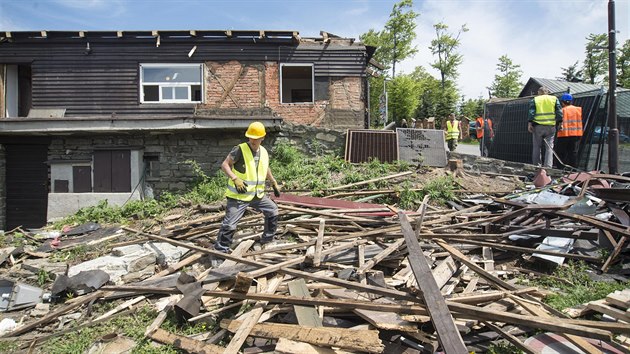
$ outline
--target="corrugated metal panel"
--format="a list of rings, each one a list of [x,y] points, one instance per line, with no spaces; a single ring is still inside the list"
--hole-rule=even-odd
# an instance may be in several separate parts
[[[422,129],[411,129],[397,128],[396,131],[398,136],[399,148],[399,159],[418,165],[444,167],[447,163],[444,134],[444,130]]]
[[[348,130],[346,137],[346,144],[345,159],[350,162],[355,163],[368,162],[373,159],[377,159],[382,162],[386,162],[390,163],[398,159],[398,146],[397,135],[394,131],[364,130]]]

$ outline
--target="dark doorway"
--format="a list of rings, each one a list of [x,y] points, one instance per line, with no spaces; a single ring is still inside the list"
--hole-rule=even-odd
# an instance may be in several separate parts
[[[47,143],[45,144],[5,144],[6,162],[6,229],[10,230],[18,226],[36,228],[44,226],[47,220],[47,209],[48,187]]]

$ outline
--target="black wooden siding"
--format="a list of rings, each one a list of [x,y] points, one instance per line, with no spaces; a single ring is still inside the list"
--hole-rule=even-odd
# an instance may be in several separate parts
[[[66,108],[66,117],[125,115],[153,115],[184,116],[193,114],[194,104],[139,104],[139,63],[202,63],[208,61],[221,61],[236,60],[244,62],[260,62],[269,61],[297,63],[314,63],[315,76],[320,77],[340,76],[365,76],[366,54],[364,45],[343,46],[313,43],[293,45],[289,42],[271,43],[230,43],[205,40],[162,40],[160,46],[156,48],[156,39],[46,39],[42,38],[0,43],[0,64],[32,63],[32,103],[34,108],[49,107]],[[197,48],[192,58],[188,58],[188,53],[196,44]],[[86,47],[89,40],[91,52],[86,55]]]

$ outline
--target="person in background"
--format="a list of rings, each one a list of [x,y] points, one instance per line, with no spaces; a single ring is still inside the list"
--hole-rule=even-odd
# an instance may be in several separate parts
[[[493,124],[491,119],[486,117],[480,116],[476,120],[475,126],[476,132],[476,136],[479,141],[480,149],[480,156],[487,157],[490,146],[494,137]]]
[[[532,164],[537,165],[541,165],[541,155],[543,145],[546,145],[544,161],[542,164],[545,167],[552,167],[554,139],[556,131],[556,127],[562,129],[563,112],[558,98],[549,94],[550,90],[544,86],[538,89],[538,95],[530,101],[528,113],[528,130],[532,135],[533,150],[532,151]]]
[[[461,121],[455,119],[455,115],[456,114],[452,113],[448,115],[448,120],[446,121],[445,130],[447,145],[450,152],[455,151],[459,139],[461,139],[461,134],[462,130],[461,125]]]
[[[555,151],[562,163],[572,167],[577,167],[577,160],[579,145],[579,143],[583,134],[582,111],[582,107],[577,107],[572,104],[573,98],[571,94],[566,93],[561,96],[562,113],[563,111],[562,129],[557,134],[557,139]],[[562,168],[560,161],[556,161],[556,167]]]
[[[400,123],[400,127],[403,128],[408,128],[408,124],[406,119],[402,119]]]
[[[249,140],[234,147],[222,163],[221,168],[229,179],[225,195],[227,199],[226,212],[214,246],[217,251],[228,253],[239,221],[249,206],[263,214],[265,218],[264,229],[260,242],[263,245],[272,241],[277,229],[278,219],[278,207],[265,193],[265,184],[266,180],[270,181],[276,197],[280,197],[280,189],[269,167],[269,157],[267,151],[261,144],[266,134],[264,125],[260,122],[254,122],[249,125],[245,135]],[[213,258],[213,267],[221,262],[215,263]]]
[[[410,128],[416,128],[417,126],[416,120],[415,118],[411,118],[411,124]]]

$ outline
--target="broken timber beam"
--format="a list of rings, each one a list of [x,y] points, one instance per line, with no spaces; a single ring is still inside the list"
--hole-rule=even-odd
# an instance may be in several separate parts
[[[426,306],[437,333],[439,342],[446,353],[453,354],[459,353],[464,354],[468,353],[461,336],[455,324],[450,312],[433,276],[429,263],[425,257],[417,239],[414,231],[407,217],[404,213],[399,211],[398,213],[404,238],[408,251],[408,259],[419,288],[425,301]]]
[[[213,344],[208,344],[204,342],[169,332],[160,328],[158,328],[148,335],[148,337],[158,342],[171,345],[176,348],[184,350],[190,353],[209,354],[218,354],[223,353],[223,348]]]
[[[257,337],[272,339],[285,338],[292,340],[319,346],[336,347],[372,353],[381,353],[384,347],[378,336],[378,331],[372,330],[354,330],[342,328],[316,327],[308,327],[297,325],[285,324],[268,323],[254,325],[250,335]],[[223,327],[234,333],[242,325],[242,321],[228,320],[223,319],[220,324]]]

